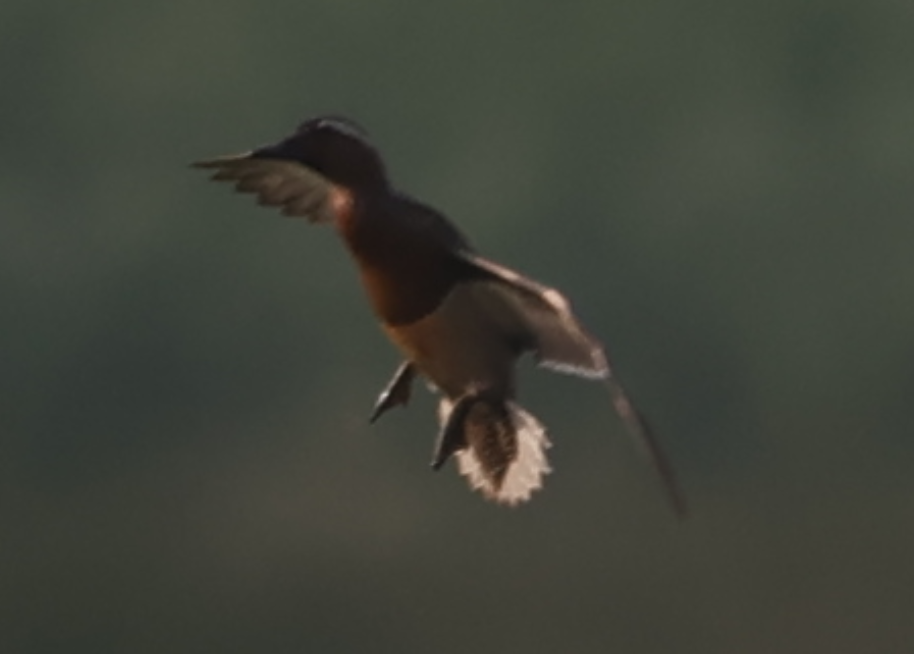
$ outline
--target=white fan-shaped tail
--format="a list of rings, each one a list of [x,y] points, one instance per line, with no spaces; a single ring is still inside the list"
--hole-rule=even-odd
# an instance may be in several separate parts
[[[459,472],[466,477],[471,488],[478,490],[489,499],[501,504],[512,506],[528,501],[534,492],[543,486],[543,477],[552,471],[545,452],[551,445],[544,427],[536,418],[514,402],[506,403],[517,441],[517,452],[514,460],[510,463],[501,483],[496,485],[484,469],[472,446],[466,447],[455,452]],[[443,398],[438,411],[443,423],[449,415],[452,403]]]

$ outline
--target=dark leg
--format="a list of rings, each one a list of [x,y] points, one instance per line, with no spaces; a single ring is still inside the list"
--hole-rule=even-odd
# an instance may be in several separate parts
[[[440,469],[455,452],[466,446],[464,423],[468,413],[473,404],[478,398],[477,394],[473,393],[461,397],[453,406],[445,422],[441,425],[432,460],[431,467],[436,471]]]
[[[399,405],[406,405],[410,399],[412,381],[415,377],[415,370],[412,364],[408,361],[401,364],[388,384],[379,396],[368,421],[372,424],[388,410]]]
[[[491,440],[500,433],[507,431],[513,443],[514,429],[506,407],[506,400],[503,394],[489,389],[473,390],[458,399],[454,404],[445,422],[442,424],[432,461],[432,469],[439,470],[456,451],[468,447],[491,449]],[[471,412],[478,403],[483,412],[476,411],[471,416]],[[495,443],[496,448],[500,450],[504,443]],[[517,452],[511,452],[512,458]]]

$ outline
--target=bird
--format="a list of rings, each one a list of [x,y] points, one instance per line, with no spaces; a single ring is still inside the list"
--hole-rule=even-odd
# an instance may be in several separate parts
[[[260,205],[277,208],[286,216],[333,226],[355,263],[367,297],[384,333],[404,357],[377,399],[368,419],[372,424],[392,408],[409,404],[414,382],[420,376],[440,397],[438,411],[439,428],[430,467],[438,471],[452,458],[472,489],[498,504],[514,506],[528,501],[551,470],[545,451],[552,445],[543,424],[517,402],[517,367],[520,358],[530,355],[539,367],[606,383],[617,413],[656,470],[675,514],[686,515],[686,503],[671,466],[645,419],[611,369],[604,345],[584,328],[564,294],[479,254],[469,240],[443,213],[401,191],[392,183],[383,159],[364,128],[351,119],[336,115],[324,115],[305,120],[291,135],[276,142],[238,154],[198,161],[190,165],[209,171],[213,180],[233,183],[237,191],[255,195]]]

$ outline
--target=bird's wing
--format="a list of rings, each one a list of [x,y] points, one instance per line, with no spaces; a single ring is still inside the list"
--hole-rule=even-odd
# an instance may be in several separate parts
[[[628,431],[659,476],[671,505],[680,517],[687,513],[685,497],[677,482],[674,472],[643,414],[637,409],[620,382],[612,373],[601,343],[588,334],[574,315],[567,299],[557,290],[540,284],[512,270],[470,253],[460,254],[475,270],[477,278],[490,281],[489,289],[494,289],[501,299],[492,315],[498,316],[497,321],[505,326],[509,337],[518,338],[524,349],[532,350],[540,365],[557,370],[593,379],[603,379],[607,385],[615,409]]]
[[[601,343],[587,333],[572,311],[568,300],[557,290],[538,283],[512,270],[469,252],[461,252],[460,256],[474,268],[475,276],[490,283],[488,288],[496,294],[492,301],[503,305],[500,311],[493,312],[510,337],[517,340],[523,349],[532,351],[538,364],[558,371],[596,379],[608,377],[609,369]]]
[[[313,222],[330,222],[335,214],[335,204],[341,191],[326,178],[308,167],[292,161],[257,157],[250,152],[192,163],[194,167],[213,170],[212,180],[233,182],[237,191],[256,194],[261,205],[281,207],[283,215],[294,217],[304,217]]]

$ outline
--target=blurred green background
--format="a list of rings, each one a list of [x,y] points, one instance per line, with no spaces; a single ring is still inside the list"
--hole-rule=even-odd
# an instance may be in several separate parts
[[[171,0],[155,3],[6,1],[0,8],[0,326],[0,652],[9,653],[557,652],[841,653],[914,651],[914,461],[910,410],[914,386],[914,4],[900,0],[704,2],[472,2]],[[195,159],[246,149],[286,134],[305,116],[328,112],[350,115],[368,128],[400,186],[447,212],[486,254],[567,291],[587,324],[609,344],[618,372],[657,427],[690,497],[694,516],[677,524],[651,473],[633,451],[600,386],[525,369],[523,401],[551,428],[555,472],[532,504],[513,511],[496,507],[471,494],[452,468],[435,475],[427,469],[435,431],[434,402],[426,392],[370,429],[365,416],[399,358],[373,323],[352,267],[331,232],[267,212],[185,166]]]

